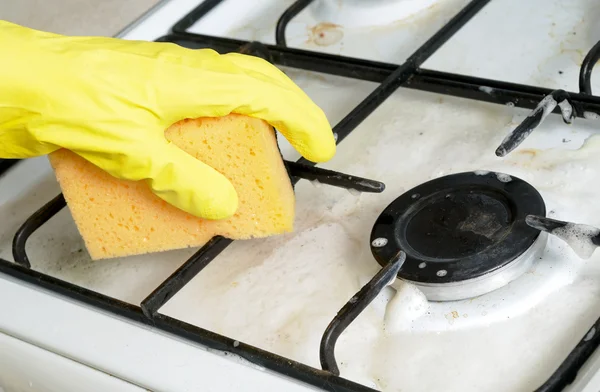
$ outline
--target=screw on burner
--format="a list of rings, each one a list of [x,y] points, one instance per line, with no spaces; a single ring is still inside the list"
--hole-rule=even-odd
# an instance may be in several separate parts
[[[386,238],[384,238],[380,237],[382,238],[377,238],[372,241],[372,246],[378,248],[387,245],[388,241]]]

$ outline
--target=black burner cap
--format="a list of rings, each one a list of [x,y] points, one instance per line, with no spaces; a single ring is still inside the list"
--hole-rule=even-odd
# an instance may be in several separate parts
[[[455,174],[439,178],[420,185],[399,197],[386,208],[376,221],[371,234],[371,250],[379,265],[385,265],[402,249],[408,256],[398,275],[399,278],[422,283],[444,283],[464,281],[487,274],[508,264],[525,252],[535,241],[541,232],[525,224],[525,217],[530,214],[544,216],[546,212],[545,203],[537,190],[523,180],[500,173],[479,171]]]

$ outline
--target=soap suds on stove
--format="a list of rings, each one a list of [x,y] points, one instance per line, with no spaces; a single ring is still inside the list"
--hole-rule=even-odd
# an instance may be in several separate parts
[[[384,329],[386,334],[393,334],[401,331],[410,330],[412,323],[427,312],[429,308],[429,303],[425,296],[415,285],[402,281],[398,280],[394,285],[396,292],[388,304],[385,312],[384,321]]]
[[[529,117],[531,117],[539,113],[539,112],[543,112],[540,122],[541,124],[547,116],[551,113],[558,104],[552,95],[547,95],[542,99],[534,110],[530,112]]]
[[[572,105],[571,105],[566,99],[559,102],[558,105],[560,107],[562,116],[565,121],[569,122],[571,121],[574,114]]]
[[[552,230],[552,234],[558,237],[567,243],[580,258],[589,259],[593,254],[597,246],[592,241],[592,239],[600,234],[600,229],[588,225],[569,223],[566,226]]]
[[[497,177],[499,181],[506,183],[507,183],[513,180],[512,179],[510,176],[510,175],[503,173],[497,173],[496,176]]]

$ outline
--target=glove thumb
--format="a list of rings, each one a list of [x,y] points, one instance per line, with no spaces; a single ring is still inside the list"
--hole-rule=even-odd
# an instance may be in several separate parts
[[[165,139],[139,146],[141,151],[134,151],[130,149],[126,155],[120,155],[121,160],[114,157],[104,157],[97,160],[84,154],[80,154],[85,158],[94,163],[115,177],[134,181],[145,180],[151,189],[159,198],[176,207],[197,217],[214,220],[229,218],[235,213],[238,207],[238,198],[235,189],[228,179],[214,169],[190,155]]]
[[[223,219],[231,217],[236,211],[238,207],[238,197],[235,189],[228,179],[211,167],[200,161],[171,143],[166,141],[159,144],[158,149],[154,151],[150,164],[150,171],[147,176],[149,185],[156,195],[170,204],[193,215],[207,219]]]

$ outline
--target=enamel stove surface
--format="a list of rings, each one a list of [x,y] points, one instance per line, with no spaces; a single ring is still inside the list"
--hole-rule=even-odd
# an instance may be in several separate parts
[[[175,24],[198,5],[199,0],[171,0],[123,33],[126,39],[165,40],[193,48],[209,47],[221,51],[259,50],[278,65],[325,111],[341,142],[336,156],[325,168],[385,182],[385,193],[354,195],[345,190],[303,181],[296,184],[297,214],[295,233],[274,238],[230,243],[215,239],[209,254],[193,249],[92,263],[67,208],[52,204],[58,214],[36,215],[40,227],[28,235],[25,247],[32,269],[13,265],[12,243],[16,232],[28,219],[61,192],[45,158],[21,161],[0,178],[0,332],[127,382],[129,387],[163,391],[212,390],[266,391],[471,391],[502,392],[543,390],[600,391],[599,358],[595,352],[576,375],[565,371],[593,352],[599,340],[600,252],[583,261],[557,237],[548,235],[545,247],[539,240],[529,248],[513,277],[505,274],[498,288],[471,299],[429,302],[425,290],[400,278],[386,286],[336,340],[335,357],[341,377],[321,370],[320,343],[329,324],[382,269],[372,255],[370,233],[378,217],[398,196],[433,179],[478,170],[508,174],[529,184],[542,195],[548,217],[600,227],[600,142],[594,114],[600,113],[598,98],[577,94],[579,71],[587,53],[598,42],[600,3],[590,0],[567,2],[556,0],[492,0],[440,47],[429,45],[415,57],[410,56],[470,2],[466,0],[441,0],[422,3],[406,0],[405,17],[388,24],[389,16],[370,12],[376,7],[396,7],[392,0],[373,2],[361,11],[361,1],[204,1],[204,10],[185,20],[178,35],[168,35]],[[549,114],[525,141],[503,159],[494,153],[507,134],[525,120],[548,92],[563,88],[583,106],[572,124],[566,125],[559,115]],[[280,137],[282,153],[290,161],[299,155]],[[4,349],[7,339],[1,339],[0,363],[13,363]],[[290,21],[283,31],[284,47],[277,21],[285,13]],[[592,78],[592,92],[600,91],[600,77]],[[334,15],[325,11],[341,6],[347,12]],[[375,90],[376,100],[360,105]],[[168,279],[173,273],[185,275],[185,279]],[[424,68],[415,73],[411,63]],[[29,379],[17,386],[29,388]]]
[[[371,249],[378,263],[383,266],[400,250],[406,252],[407,258],[398,274],[399,278],[417,286],[429,300],[438,301],[460,300],[474,297],[493,291],[516,278],[530,267],[534,258],[540,256],[544,248],[546,236],[525,224],[525,217],[530,214],[546,216],[546,209],[542,197],[531,185],[518,178],[514,178],[507,174],[482,171],[455,174],[439,178],[420,185],[401,195],[384,210],[375,223],[371,236]]]

